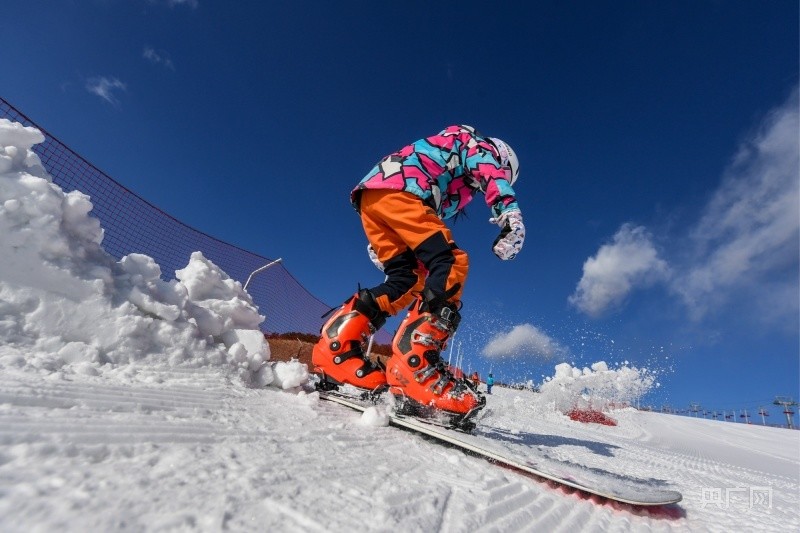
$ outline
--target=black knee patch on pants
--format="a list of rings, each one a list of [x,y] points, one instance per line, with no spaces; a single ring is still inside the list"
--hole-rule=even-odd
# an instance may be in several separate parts
[[[416,255],[423,263],[429,272],[426,287],[431,289],[436,296],[446,294],[447,288],[447,281],[452,267],[455,262],[453,251],[457,247],[453,244],[448,243],[443,233],[436,233],[428,238],[419,245],[414,251]]]
[[[370,290],[376,298],[382,295],[387,295],[389,301],[395,301],[405,294],[416,284],[418,277],[414,271],[417,267],[417,258],[410,249],[384,263],[384,272],[388,278],[382,284]]]

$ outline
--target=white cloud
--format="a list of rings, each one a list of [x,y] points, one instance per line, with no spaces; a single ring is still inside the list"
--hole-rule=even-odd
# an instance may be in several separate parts
[[[798,93],[796,88],[786,103],[768,115],[752,138],[743,143],[732,163],[725,173],[721,185],[705,208],[698,224],[688,235],[690,258],[672,285],[672,289],[686,305],[694,318],[700,318],[711,309],[724,304],[728,298],[737,294],[753,299],[750,303],[765,309],[771,308],[773,315],[797,314],[798,302],[797,270],[800,236],[800,121],[798,117]]]
[[[117,105],[118,101],[114,94],[114,91],[121,90],[126,90],[126,85],[115,77],[110,77],[101,76],[88,79],[85,86],[88,91],[102,98],[112,104]]]
[[[491,358],[536,356],[549,358],[562,353],[566,353],[567,349],[538,328],[530,324],[516,325],[510,332],[495,335],[482,350],[484,355]]]
[[[669,271],[667,263],[660,258],[650,235],[644,227],[625,224],[616,232],[612,243],[601,246],[596,255],[586,260],[583,266],[583,275],[569,301],[581,311],[591,316],[598,316],[610,309],[620,306],[634,288],[648,285],[668,277]]]
[[[603,245],[596,254],[585,262],[582,277],[569,301],[581,311],[591,316],[598,316],[611,308],[621,306],[631,291],[658,281],[667,281],[670,289],[686,307],[691,318],[698,321],[712,311],[724,309],[726,305],[737,304],[739,310],[768,323],[790,323],[796,328],[799,309],[798,263],[800,259],[800,118],[798,114],[798,91],[795,87],[787,101],[769,114],[750,138],[744,141],[724,173],[720,185],[702,211],[697,223],[676,238],[667,262],[659,257],[645,228],[626,224],[621,227],[610,244]]]
[[[156,51],[153,47],[146,46],[143,51],[143,57],[153,64],[162,65],[167,68],[174,71],[174,65],[169,56],[166,52],[162,51]]]

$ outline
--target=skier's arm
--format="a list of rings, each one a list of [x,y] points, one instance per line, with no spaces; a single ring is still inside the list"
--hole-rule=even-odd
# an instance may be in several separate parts
[[[473,185],[480,189],[484,194],[486,203],[491,210],[493,217],[498,217],[509,210],[519,210],[514,191],[508,179],[508,170],[502,167],[495,157],[488,140],[481,137],[474,137],[474,142],[468,143],[462,154],[465,172],[472,177]]]
[[[467,153],[463,156],[465,169],[472,177],[475,185],[484,192],[486,203],[490,208],[493,216],[489,221],[498,224],[501,228],[501,232],[492,244],[493,253],[503,260],[513,259],[521,250],[524,242],[525,232],[521,211],[516,200],[515,193],[508,180],[508,170],[502,167],[495,158],[487,141],[481,138],[475,137],[476,142],[470,144],[466,149]]]

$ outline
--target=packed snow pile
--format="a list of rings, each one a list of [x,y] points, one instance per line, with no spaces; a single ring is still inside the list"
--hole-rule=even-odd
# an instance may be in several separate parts
[[[556,366],[554,376],[546,378],[540,389],[541,397],[540,401],[553,407],[561,413],[567,413],[575,409],[586,410],[605,411],[613,407],[627,406],[645,394],[652,388],[658,385],[654,373],[648,370],[629,366],[627,362],[612,370],[605,361],[600,361],[582,369],[563,362]]]
[[[163,281],[160,266],[148,255],[130,254],[117,261],[102,248],[103,232],[99,220],[89,215],[93,207],[89,197],[79,191],[65,192],[54,183],[31,148],[45,139],[39,130],[0,118],[0,244],[0,369],[13,368],[49,373],[97,375],[114,366],[142,362],[172,365],[233,365],[250,385],[293,388],[308,380],[307,367],[298,363],[269,363],[270,349],[258,326],[264,319],[240,284],[197,251],[192,254],[186,267],[175,272],[176,279]]]

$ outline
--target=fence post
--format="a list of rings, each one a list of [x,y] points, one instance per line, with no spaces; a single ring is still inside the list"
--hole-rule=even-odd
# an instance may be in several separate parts
[[[246,290],[253,276],[269,268],[275,264],[281,262],[283,258],[279,258],[257,269],[250,274],[247,279],[242,289],[246,291]]]

